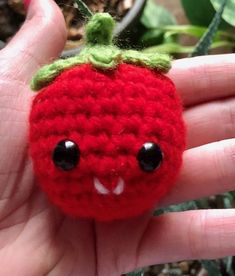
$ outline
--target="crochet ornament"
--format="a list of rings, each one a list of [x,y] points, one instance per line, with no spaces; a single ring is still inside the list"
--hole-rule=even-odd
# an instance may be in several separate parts
[[[163,74],[170,69],[170,59],[167,55],[153,54],[147,54],[131,50],[121,50],[112,44],[112,33],[115,23],[111,16],[106,13],[97,13],[91,18],[86,27],[86,46],[79,55],[65,60],[59,60],[40,69],[32,81],[32,90],[40,90],[33,102],[30,117],[30,152],[33,160],[34,168],[40,186],[46,193],[51,202],[57,206],[66,214],[73,217],[93,218],[97,220],[110,220],[126,218],[141,214],[154,206],[170,189],[174,183],[180,169],[185,142],[185,130],[182,118],[182,107],[174,85],[170,79]]]

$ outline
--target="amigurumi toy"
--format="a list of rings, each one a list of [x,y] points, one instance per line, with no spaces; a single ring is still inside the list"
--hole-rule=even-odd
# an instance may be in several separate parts
[[[167,193],[174,183],[178,174],[182,161],[182,154],[185,147],[185,130],[182,118],[182,107],[174,85],[170,79],[164,75],[170,68],[170,60],[168,56],[154,53],[148,54],[131,50],[121,50],[112,44],[112,33],[115,23],[111,16],[106,13],[97,13],[91,18],[86,27],[86,46],[79,55],[65,60],[59,60],[40,69],[32,80],[31,86],[33,90],[40,90],[33,101],[30,117],[30,152],[38,182],[52,203],[59,207],[64,213],[73,217],[93,218],[97,220],[110,220],[126,218],[141,214],[154,206]]]

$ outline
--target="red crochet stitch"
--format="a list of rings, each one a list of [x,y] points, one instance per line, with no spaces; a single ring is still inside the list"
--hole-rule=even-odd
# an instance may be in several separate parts
[[[74,217],[85,217],[106,220],[125,218],[138,215],[151,208],[166,194],[174,183],[180,169],[185,142],[185,131],[182,119],[182,108],[173,83],[170,79],[158,72],[138,66],[126,64],[119,64],[116,70],[108,71],[96,70],[92,65],[84,64],[65,71],[39,93],[34,100],[30,117],[30,150],[34,163],[34,168],[40,184],[52,202],[59,207],[67,214]],[[72,170],[64,171],[54,165],[52,158],[54,148],[60,141],[65,139],[73,140],[80,148],[80,159],[77,167]],[[146,172],[141,169],[138,163],[137,154],[142,145],[150,141],[158,144],[162,150],[164,157],[161,166],[152,172]],[[97,188],[97,179],[102,186]],[[120,187],[114,192],[119,182]]]

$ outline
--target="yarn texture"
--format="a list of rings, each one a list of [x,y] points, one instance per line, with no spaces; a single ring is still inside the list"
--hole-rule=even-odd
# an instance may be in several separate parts
[[[112,17],[107,13],[98,13],[94,15],[86,26],[86,40],[88,44],[94,45],[110,45],[112,42],[113,36],[113,32],[115,25],[115,23]]]
[[[72,57],[65,60],[59,60],[49,65],[47,65],[40,69],[34,77],[31,83],[31,88],[36,91],[39,90],[54,80],[56,76],[57,76],[67,69],[69,69],[77,65],[87,63],[92,64],[94,68],[105,70],[112,70],[122,63],[126,63],[139,65],[165,73],[170,69],[171,63],[171,58],[167,55],[155,53],[145,53],[132,50],[121,50],[112,44],[113,32],[112,34],[115,24],[113,19],[108,13],[97,13],[91,18],[86,27],[86,38],[87,42],[85,47],[78,56]]]
[[[130,50],[123,51],[110,44],[112,36],[97,35],[100,31],[100,27],[106,32],[110,33],[114,25],[105,26],[111,17],[106,15],[103,22],[99,15],[91,20],[95,27],[88,24],[87,28],[88,32],[87,37],[88,45],[80,55],[66,60],[60,60],[39,70],[32,82],[32,89],[41,91],[34,98],[29,120],[30,126],[29,140],[30,152],[38,182],[42,189],[48,196],[49,200],[61,209],[65,214],[77,218],[91,218],[103,221],[128,218],[139,215],[153,207],[165,196],[174,184],[179,172],[182,162],[182,154],[185,148],[185,129],[182,117],[182,106],[173,83],[167,76],[163,75],[170,67],[170,59],[158,54],[145,54]],[[65,140],[73,141],[79,149],[79,157],[76,165],[69,170],[64,170],[55,165],[53,158],[54,149],[58,143]],[[156,143],[162,151],[163,160],[159,167],[150,172],[145,172],[139,165],[137,155],[142,146],[146,142]],[[107,49],[105,57],[102,57],[102,49]]]

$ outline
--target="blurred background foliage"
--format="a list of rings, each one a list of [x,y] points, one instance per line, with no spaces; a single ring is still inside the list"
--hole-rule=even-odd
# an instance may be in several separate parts
[[[144,51],[156,51],[170,54],[177,58],[189,55],[194,51],[195,45],[203,35],[214,18],[216,11],[218,11],[223,1],[221,0],[181,0],[180,2],[189,23],[186,25],[178,24],[177,20],[171,11],[159,4],[157,0],[147,0],[147,2],[139,23],[138,29],[139,31],[137,40],[133,46],[136,48],[144,48]],[[234,31],[235,21],[235,17],[234,13],[235,9],[235,0],[227,0],[217,32],[215,32],[210,48],[210,52],[215,49],[220,53],[232,52],[235,45],[235,35]]]

